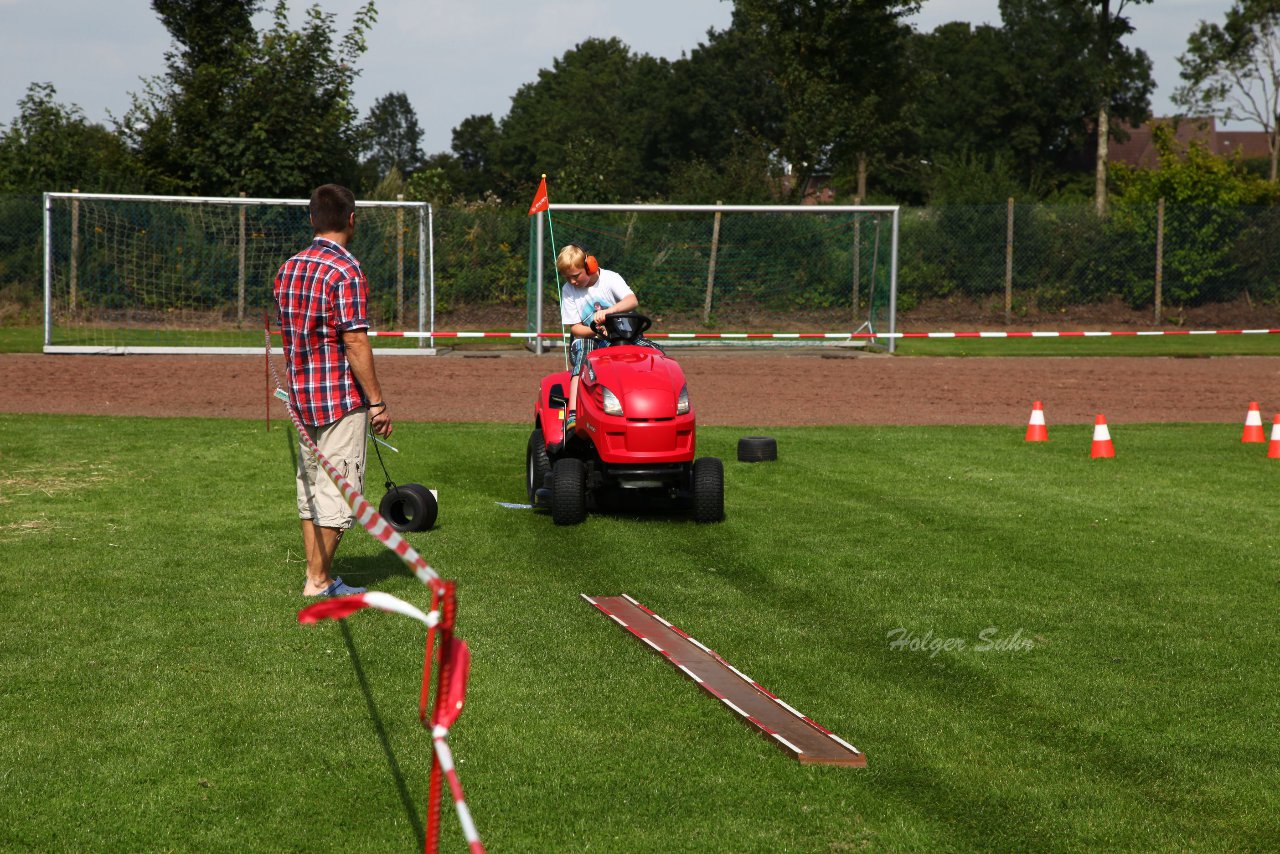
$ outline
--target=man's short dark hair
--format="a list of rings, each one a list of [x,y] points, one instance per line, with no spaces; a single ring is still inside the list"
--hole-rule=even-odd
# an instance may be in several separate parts
[[[355,198],[351,190],[338,184],[327,184],[316,188],[311,197],[309,206],[312,225],[315,233],[341,232],[347,228],[351,215],[355,210]]]

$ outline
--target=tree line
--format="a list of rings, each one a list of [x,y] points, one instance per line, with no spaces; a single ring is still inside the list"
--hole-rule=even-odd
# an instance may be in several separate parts
[[[1123,43],[1133,29],[1127,13],[1139,0],[1000,0],[1000,26],[953,22],[922,34],[908,22],[921,0],[733,0],[732,22],[674,61],[634,52],[619,39],[585,39],[515,91],[507,116],[472,115],[452,129],[451,150],[426,155],[418,116],[403,91],[384,94],[363,117],[354,106],[355,81],[377,13],[373,0],[361,7],[344,33],[318,3],[308,8],[301,26],[290,26],[287,0],[277,0],[263,29],[253,23],[265,0],[152,0],[152,7],[172,38],[163,73],[132,95],[131,108],[109,126],[88,122],[79,106],[62,104],[52,83],[32,82],[8,127],[0,130],[0,194],[66,190],[212,195],[299,196],[326,180],[347,183],[365,197],[405,197],[431,201],[525,201],[537,174],[552,176],[557,197],[582,202],[665,201],[746,203],[796,198],[818,176],[841,198],[910,204],[1024,200],[1093,201],[1104,210],[1107,192],[1140,183],[1108,174],[1106,150],[1124,123],[1147,119],[1154,84],[1148,55]],[[1203,23],[1188,39],[1178,100],[1190,109],[1258,122],[1269,135],[1273,155],[1266,175],[1275,185],[1276,86],[1263,61],[1275,46],[1280,12],[1270,0],[1237,0],[1221,24]]]

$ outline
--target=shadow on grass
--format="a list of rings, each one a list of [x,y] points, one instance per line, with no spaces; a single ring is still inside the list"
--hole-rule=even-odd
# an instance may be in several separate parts
[[[339,620],[344,642],[352,662],[352,666],[368,708],[370,718],[385,754],[388,766],[407,817],[414,831],[416,844],[422,846],[425,840],[425,831],[414,801],[410,794],[383,724],[380,712],[375,702],[346,620]]]
[[[414,577],[411,571],[397,555],[385,549],[380,549],[379,553],[372,555],[366,555],[343,558],[340,553],[335,559],[334,568],[335,574],[343,576],[344,580],[359,586],[373,585],[393,577]]]

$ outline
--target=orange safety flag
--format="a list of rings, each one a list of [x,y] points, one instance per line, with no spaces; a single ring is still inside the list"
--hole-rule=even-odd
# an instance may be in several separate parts
[[[545,176],[543,175],[538,187],[533,201],[527,214],[531,216],[541,212],[549,210],[549,200]]]

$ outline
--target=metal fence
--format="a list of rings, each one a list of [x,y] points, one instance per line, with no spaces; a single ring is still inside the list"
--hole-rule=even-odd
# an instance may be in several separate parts
[[[1205,328],[1228,328],[1280,309],[1280,208],[1235,208],[1115,203],[1106,218],[1098,218],[1090,204],[1064,205],[1013,202],[999,205],[902,208],[896,328],[956,328],[968,324],[1052,329],[1093,316],[1153,324],[1192,322]],[[459,314],[468,317],[468,328],[523,327],[530,242],[528,219],[523,208],[481,203],[437,208],[434,235],[437,329],[449,330]],[[0,195],[0,323],[39,319],[42,292],[41,197]],[[817,330],[823,319],[797,310],[791,328]]]
[[[1152,323],[1175,322],[1186,313],[1196,311],[1229,326],[1234,318],[1280,301],[1280,208],[1261,208],[1115,204],[1106,218],[1099,218],[1090,205],[1018,204],[1011,200],[1005,205],[920,208],[903,211],[899,311],[905,318],[934,304],[930,315],[944,320],[947,304],[971,303],[984,307],[986,318],[1012,324],[1031,317],[1043,323],[1071,309],[1110,305],[1117,316],[1125,310]]]

